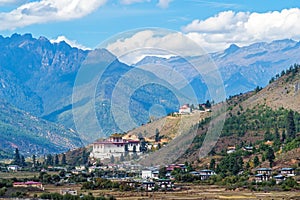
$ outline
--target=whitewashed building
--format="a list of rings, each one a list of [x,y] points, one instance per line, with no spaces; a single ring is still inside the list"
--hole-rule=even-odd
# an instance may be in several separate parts
[[[91,158],[102,159],[108,159],[112,157],[119,158],[123,153],[123,157],[125,154],[127,149],[128,154],[133,154],[134,152],[139,153],[140,151],[140,142],[139,140],[135,140],[123,139],[121,135],[117,134],[113,134],[107,139],[99,142],[95,142],[92,144],[93,148],[91,153],[90,156]]]
[[[159,172],[158,168],[154,167],[150,167],[150,168],[143,169],[141,175],[143,180],[144,179],[158,179]]]
[[[191,106],[190,108],[189,104],[184,104],[186,105],[181,106],[179,110],[179,114],[190,114],[192,111]]]

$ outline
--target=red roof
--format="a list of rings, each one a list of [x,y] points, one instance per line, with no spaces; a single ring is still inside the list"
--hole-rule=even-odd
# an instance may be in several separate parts
[[[14,182],[13,185],[39,185],[43,184],[40,182],[29,181],[25,182]]]

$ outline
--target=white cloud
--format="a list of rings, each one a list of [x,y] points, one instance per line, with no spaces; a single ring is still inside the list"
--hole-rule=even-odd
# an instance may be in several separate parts
[[[13,10],[9,12],[4,12],[0,13],[0,19],[1,23],[0,30],[12,30],[16,28],[21,27],[27,26],[32,24],[45,23],[51,21],[61,21],[73,19],[82,17],[89,14],[95,10],[102,5],[106,3],[106,0],[91,0],[87,1],[83,0],[42,0],[24,4]]]
[[[116,40],[118,41],[113,41],[106,46],[107,49],[115,55],[119,57],[121,61],[130,64],[134,63],[145,55],[155,55],[159,54],[164,56],[173,55],[187,56],[188,55],[199,55],[204,53],[199,51],[199,46],[194,42],[187,37],[182,34],[182,33],[163,30],[152,30],[150,29],[137,32],[128,37],[121,39]],[[194,50],[197,49],[197,51]]]
[[[168,8],[169,5],[172,0],[159,0],[157,4],[158,7],[163,8]]]
[[[50,42],[53,43],[58,43],[62,41],[64,41],[70,45],[71,47],[75,47],[83,50],[90,50],[92,49],[80,44],[76,41],[74,40],[70,40],[64,36],[59,36],[55,39],[51,39]]]
[[[235,12],[231,11],[226,11],[204,20],[195,20],[186,26],[182,28],[188,37],[192,39],[207,50],[210,51],[215,51],[223,49],[229,46],[230,44],[235,43],[241,46],[247,45],[256,42],[264,41],[267,42],[280,39],[291,39],[300,40],[300,8],[292,8],[290,9],[285,9],[281,11],[276,11],[264,13]]]

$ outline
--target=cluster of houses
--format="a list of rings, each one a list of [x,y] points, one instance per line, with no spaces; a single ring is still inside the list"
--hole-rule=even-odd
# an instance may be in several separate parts
[[[279,169],[278,173],[275,173],[277,174],[273,176],[273,172],[271,168],[260,168],[256,169],[255,181],[256,183],[260,183],[262,182],[271,180],[273,178],[276,182],[276,184],[278,184],[285,180],[288,177],[293,177],[297,174],[295,174],[295,169],[293,168],[283,168]]]

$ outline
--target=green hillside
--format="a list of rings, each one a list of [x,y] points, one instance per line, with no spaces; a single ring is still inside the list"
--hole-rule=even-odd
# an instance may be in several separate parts
[[[2,157],[9,157],[9,152],[12,153],[15,148],[19,148],[23,155],[30,155],[34,154],[41,155],[49,153],[56,153],[65,151],[82,146],[82,142],[76,132],[69,130],[65,129],[64,127],[47,121],[33,116],[26,112],[17,109],[9,104],[4,102],[0,102],[0,134],[1,138],[0,142],[1,156]]]

